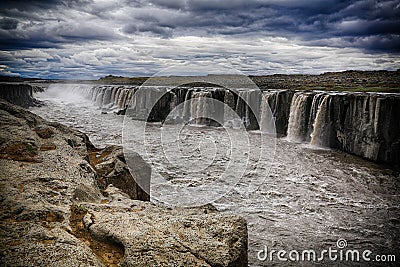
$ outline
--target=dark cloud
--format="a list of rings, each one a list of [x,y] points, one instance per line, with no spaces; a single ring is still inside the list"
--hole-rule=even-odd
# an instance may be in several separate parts
[[[354,37],[370,37],[377,40],[364,47],[364,42],[346,42],[347,45],[363,49],[380,50],[385,50],[385,43],[389,51],[394,51],[390,41],[378,41],[379,37],[385,40],[397,39],[395,35],[400,34],[400,1],[373,1],[367,0],[355,1],[322,0],[310,1],[306,0],[300,1],[283,0],[279,1],[243,0],[224,1],[210,0],[178,0],[172,1],[150,0],[146,6],[142,1],[141,6],[148,9],[148,13],[131,14],[136,24],[149,23],[146,27],[140,26],[134,27],[130,23],[125,29],[126,33],[139,33],[141,27],[147,31],[167,37],[184,35],[190,32],[202,34],[214,34],[231,35],[251,33],[260,36],[279,36],[292,37],[305,41],[320,41],[327,40],[332,37],[342,37],[348,40]],[[165,14],[164,9],[170,10],[169,16]],[[150,3],[155,9],[149,9]]]
[[[104,24],[100,24],[86,19],[91,15],[80,11],[81,8],[93,2],[80,0],[70,1],[41,1],[37,0],[28,2],[22,1],[3,1],[0,5],[0,15],[7,16],[0,20],[0,25],[3,30],[0,30],[0,49],[5,50],[12,50],[38,48],[59,48],[66,44],[84,42],[96,40],[107,40],[118,39],[113,29]]]
[[[135,55],[147,63],[141,63],[144,68],[149,65],[148,61],[157,60],[148,54],[156,55],[162,60],[183,60],[188,58],[181,56],[174,46],[180,45],[175,40],[207,39],[215,46],[209,54],[207,44],[199,45],[190,41],[186,44],[194,47],[189,52],[194,59],[205,58],[241,58],[241,63],[248,64],[244,57],[250,57],[251,50],[230,52],[236,49],[232,43],[219,47],[210,40],[240,40],[244,42],[255,39],[280,40],[302,46],[308,46],[310,52],[314,47],[318,49],[331,48],[342,48],[355,49],[366,55],[381,53],[397,56],[400,52],[400,0],[349,0],[232,0],[228,1],[214,0],[136,0],[132,1],[60,0],[49,0],[18,1],[4,0],[0,2],[0,49],[4,51],[16,51],[40,49],[51,52],[52,58],[42,58],[48,65],[63,64],[69,69],[83,68],[86,59],[91,68],[99,67],[104,71],[117,63],[109,61],[119,53],[115,51],[104,51],[93,56],[78,54],[83,51],[67,53],[68,47],[77,46],[87,49],[93,45],[101,43],[107,47],[115,43],[135,44],[140,49],[146,50],[146,56]],[[259,64],[263,60],[268,60],[272,64],[264,69],[281,68],[284,62],[275,62],[274,53],[267,58],[260,54],[250,62]],[[16,69],[23,63],[24,56],[20,55],[1,63]],[[311,57],[304,52],[301,56],[307,61]],[[106,58],[102,54],[114,55]],[[210,57],[203,57],[206,53]],[[242,68],[248,70],[249,66]]]
[[[45,1],[36,0],[28,3],[21,1],[2,1],[0,14],[14,17],[3,18],[0,24],[2,29],[10,32],[1,34],[3,40],[1,45],[3,49],[11,43],[23,43],[25,48],[30,39],[33,47],[48,47],[52,42],[56,47],[65,42],[73,42],[83,40],[103,40],[116,37],[110,34],[110,29],[103,29],[108,34],[101,34],[101,29],[94,27],[93,31],[87,30],[87,21],[79,21],[79,27],[73,24],[70,28],[64,24],[54,25],[50,20],[62,21],[68,19],[68,14],[77,11],[84,12],[107,22],[111,25],[114,21],[121,25],[122,32],[128,34],[150,33],[165,38],[195,34],[203,35],[212,34],[231,35],[252,33],[261,36],[276,36],[293,37],[305,41],[315,41],[337,37],[355,37],[362,36],[379,37],[387,35],[400,34],[400,12],[399,1],[374,1],[370,0],[352,1],[330,0],[300,0],[296,1],[284,0],[233,0],[229,1],[209,0],[179,0],[165,1],[159,0],[141,1],[127,1],[125,5],[112,4],[105,2],[98,5],[88,0],[65,1],[61,0]],[[46,40],[38,40],[33,33],[38,30],[44,33]],[[27,20],[23,28],[16,30],[18,23],[22,19]],[[385,49],[386,42],[373,42],[380,49]],[[52,17],[39,15],[51,12],[55,13]],[[363,42],[346,43],[357,47]],[[35,25],[42,23],[47,24],[40,29]],[[374,50],[373,46],[361,47]],[[114,14],[121,12],[123,17]],[[389,46],[389,50],[393,51],[393,47]],[[123,9],[127,7],[132,9]]]
[[[83,5],[89,4],[94,2],[91,0],[32,0],[28,1],[22,0],[2,0],[0,3],[0,10],[5,13],[9,10],[15,9],[21,11],[30,11],[30,12],[47,10],[56,8],[60,7],[75,8],[79,8]]]
[[[400,35],[373,35],[375,36],[371,36],[359,38],[354,38],[351,42],[351,44],[367,49],[374,52],[381,52],[398,53],[400,50]]]
[[[131,25],[127,25],[123,28],[123,32],[126,33],[130,34],[145,33],[150,33],[161,36],[165,38],[171,37],[173,32],[171,28],[166,26],[158,26],[157,24],[148,22],[150,23],[140,24],[141,25],[135,24]]]
[[[0,28],[4,30],[12,30],[16,29],[18,24],[18,20],[11,18],[2,18],[4,19],[0,19]]]

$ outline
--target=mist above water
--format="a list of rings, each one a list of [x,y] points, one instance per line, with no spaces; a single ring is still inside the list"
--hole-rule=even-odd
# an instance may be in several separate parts
[[[82,93],[85,90],[89,90],[93,85],[77,84],[50,84],[44,92],[40,92],[36,93],[36,98],[45,100],[47,99],[51,99],[54,101],[64,104],[74,104],[87,103],[89,102]]]

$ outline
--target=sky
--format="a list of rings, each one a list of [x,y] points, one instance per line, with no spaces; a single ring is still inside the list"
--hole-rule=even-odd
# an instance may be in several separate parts
[[[168,1],[158,0],[113,1],[99,0],[45,0],[17,1],[1,0],[0,5],[0,74],[53,79],[96,79],[106,75],[129,76],[151,76],[166,68],[183,64],[208,65],[212,74],[212,66],[226,65],[248,75],[255,75],[307,73],[316,74],[329,71],[386,69],[393,70],[400,68],[400,0],[388,1],[361,0],[357,1],[323,0],[172,0]]]

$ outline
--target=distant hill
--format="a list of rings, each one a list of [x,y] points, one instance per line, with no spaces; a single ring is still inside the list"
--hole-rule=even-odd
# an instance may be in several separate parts
[[[340,72],[327,72],[319,75],[307,74],[281,74],[248,76],[260,89],[280,89],[303,90],[316,90],[359,91],[373,91],[396,92],[400,92],[400,70],[392,71],[381,70],[377,71],[364,71],[351,70]],[[182,76],[160,77],[153,77],[149,84],[153,85],[162,84],[183,84],[186,86],[210,86],[210,84],[219,84],[221,80],[223,85],[238,84],[242,81],[241,76],[235,75],[219,75],[211,74],[207,76]],[[95,81],[99,83],[114,84],[123,84],[142,85],[149,77],[134,77],[130,78],[126,77],[109,75]],[[202,82],[204,80],[209,81],[209,84]]]
[[[319,75],[309,74],[281,74],[248,76],[261,90],[274,89],[307,90],[326,90],[349,91],[370,91],[393,92],[400,92],[400,70],[392,71],[381,70],[373,71],[364,71],[351,70],[340,72],[327,72]],[[159,77],[153,77],[148,81],[149,85],[169,85],[180,84],[191,87],[214,86],[222,85],[223,86],[239,86],[244,81],[243,76],[233,75],[222,75],[210,74],[206,76],[181,76]],[[108,75],[93,81],[72,81],[60,80],[58,81],[33,78],[26,78],[0,75],[0,82],[74,82],[104,84],[141,85],[150,78],[148,77],[128,77]]]
[[[95,81],[96,83],[115,84],[125,84],[140,85],[148,79],[148,77],[136,77],[128,78],[130,77],[117,76],[109,75],[104,77],[103,77]]]
[[[31,82],[35,81],[40,80],[42,79],[32,78],[25,78],[21,77],[11,76],[0,75],[0,82]]]
[[[316,75],[301,74],[297,75],[289,75],[279,74],[264,76],[248,76],[262,89],[282,89],[305,90],[317,90],[358,91],[373,91],[400,92],[400,70],[392,71],[381,70],[377,71],[364,71],[348,70],[350,71],[336,72],[327,72],[322,74]]]

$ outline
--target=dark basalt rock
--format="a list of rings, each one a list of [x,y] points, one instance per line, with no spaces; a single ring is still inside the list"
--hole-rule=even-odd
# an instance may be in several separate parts
[[[275,125],[277,136],[285,136],[287,133],[288,124],[290,109],[290,107],[294,93],[293,91],[287,90],[281,90],[271,95],[271,96],[268,100],[269,105],[272,113],[275,119]]]
[[[24,107],[35,106],[39,106],[41,103],[37,100],[33,98],[33,92],[38,90],[37,89],[37,88],[32,86],[28,84],[6,84],[0,83],[0,98],[1,98],[13,104],[18,105]]]
[[[349,94],[347,95],[333,95],[329,106],[330,118],[333,128],[331,147],[335,148],[379,162],[398,164],[400,163],[400,96],[396,95],[360,94]]]

